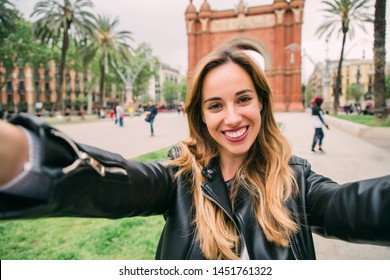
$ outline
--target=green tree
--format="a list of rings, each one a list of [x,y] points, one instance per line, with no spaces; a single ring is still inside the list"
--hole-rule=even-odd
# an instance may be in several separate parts
[[[376,120],[386,122],[388,116],[388,112],[386,106],[386,95],[385,72],[386,55],[385,46],[386,22],[386,0],[376,0],[375,7],[374,30],[374,49],[373,47],[374,55],[375,74],[374,79],[374,100],[375,102],[374,113]]]
[[[134,50],[134,54],[130,63],[130,66],[132,73],[138,73],[135,78],[133,86],[134,96],[138,96],[146,92],[148,87],[150,78],[153,76],[157,77],[160,64],[159,60],[155,57],[152,56],[152,49],[147,43],[142,43]]]
[[[358,102],[359,102],[364,93],[362,88],[361,85],[354,83],[347,86],[347,101],[352,100]]]
[[[319,38],[325,35],[327,40],[334,34],[337,33],[338,37],[342,33],[342,40],[341,51],[339,60],[334,93],[333,115],[337,114],[339,103],[339,97],[341,94],[341,73],[344,56],[344,49],[348,33],[351,40],[355,34],[355,23],[365,32],[364,22],[372,22],[372,15],[368,13],[369,9],[369,1],[363,0],[324,0],[321,2],[324,6],[323,11],[325,15],[325,21],[318,27],[317,31]]]
[[[132,40],[130,31],[116,31],[120,21],[116,18],[111,18],[107,16],[98,15],[96,22],[96,30],[91,37],[90,37],[82,51],[83,57],[86,64],[90,63],[93,59],[97,59],[99,64],[100,77],[99,88],[99,106],[101,107],[105,106],[106,75],[107,75],[111,65],[116,64],[128,63],[131,56],[130,46],[127,42]]]
[[[3,57],[3,61],[7,63],[7,67],[12,68],[14,63],[23,63],[23,65],[28,64],[34,68],[38,68],[40,64],[44,64],[48,61],[52,59],[58,60],[60,56],[59,49],[57,48],[50,48],[44,45],[37,43],[30,31],[31,27],[31,23],[19,17],[15,24],[15,31],[10,32],[1,40],[0,57]]]
[[[14,5],[10,1],[6,0],[0,0],[0,47],[1,45],[0,52],[0,65],[5,67],[8,71],[12,67],[15,62],[14,55],[15,52],[9,46],[12,41],[8,40],[9,36],[16,30],[17,21],[18,21],[20,17]],[[0,89],[2,89],[6,82],[6,76],[5,78],[1,72],[0,75]],[[0,109],[1,107],[1,101],[0,103]]]
[[[0,32],[2,32],[4,28],[5,29],[7,30],[14,31],[16,26],[16,21],[19,17],[14,5],[14,4],[7,0],[0,0]]]
[[[313,89],[309,86],[306,86],[305,89],[304,93],[305,97],[305,106],[310,107],[310,106],[312,103],[312,101],[314,97],[314,93]]]
[[[66,80],[65,71],[67,54],[70,40],[73,39],[77,42],[83,42],[83,40],[87,35],[92,33],[95,28],[94,21],[94,15],[87,10],[93,7],[92,1],[88,0],[40,0],[34,7],[31,17],[37,16],[39,18],[33,23],[32,30],[36,37],[43,42],[53,46],[57,45],[57,42],[61,41],[61,56],[59,64],[59,79],[58,84],[59,88],[58,92],[56,109],[64,110],[64,102],[63,98],[65,91],[65,84]]]
[[[390,99],[390,75],[387,75],[385,79],[386,95],[386,99]]]
[[[30,32],[31,26],[30,22],[27,21],[20,17],[16,20],[14,31],[3,32],[0,41],[1,48],[0,49],[0,63],[4,66],[6,71],[4,77],[1,77],[0,88],[2,88],[5,84],[14,67],[24,67],[25,65],[29,65],[35,74],[40,65],[46,66],[49,60],[59,60],[60,52],[58,48],[50,48],[46,45],[38,44]],[[31,114],[34,112],[34,107],[27,108]],[[11,104],[7,104],[9,107]]]
[[[187,88],[187,78],[185,75],[185,78],[184,76],[178,85],[179,87],[180,97],[180,101],[184,101],[186,100]]]
[[[168,106],[171,105],[173,105],[175,100],[178,100],[178,95],[180,94],[180,90],[179,86],[175,82],[168,80],[164,82],[163,88],[163,92],[164,98]]]

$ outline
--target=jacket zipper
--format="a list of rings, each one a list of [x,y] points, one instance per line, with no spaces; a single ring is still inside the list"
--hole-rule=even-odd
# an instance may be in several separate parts
[[[221,208],[224,213],[231,219],[238,232],[239,233],[240,233],[240,231],[236,223],[231,215],[214,199],[210,196],[208,194],[204,193],[205,196],[212,201]],[[296,251],[294,248],[292,240],[292,237],[290,237],[289,242],[293,255],[295,259],[295,260],[299,260],[298,256],[297,255]],[[240,234],[244,240],[246,243],[244,235],[242,235]],[[242,247],[241,249],[243,249]]]
[[[212,201],[218,206],[219,206],[226,215],[230,218],[234,225],[236,229],[239,234],[240,237],[241,235],[244,240],[243,240],[246,246],[247,243],[246,243],[244,235],[242,235],[239,229],[239,228],[231,215],[225,210],[223,206],[218,203],[217,201],[207,194],[203,192],[203,193],[206,197]],[[243,250],[243,248],[244,244],[243,244],[240,249]]]
[[[88,165],[92,167],[100,176],[104,177],[108,173],[128,175],[126,169],[119,167],[109,167],[105,166],[98,161],[90,155],[80,150],[71,138],[66,134],[56,130],[52,129],[51,133],[67,142],[74,151],[78,157],[72,164],[68,166],[63,168],[62,171],[65,174],[69,173],[73,171],[81,165]]]
[[[294,258],[296,259],[294,260],[299,260],[299,259],[294,248],[292,240],[292,237],[289,238],[289,242]]]

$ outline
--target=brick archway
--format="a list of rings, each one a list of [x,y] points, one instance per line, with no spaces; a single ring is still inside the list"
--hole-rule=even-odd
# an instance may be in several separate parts
[[[263,56],[265,63],[265,71],[273,91],[274,99],[274,110],[279,111],[303,111],[301,83],[301,59],[300,50],[304,0],[274,0],[273,4],[265,6],[246,7],[242,0],[237,0],[239,3],[235,9],[218,11],[212,10],[210,4],[205,0],[198,11],[191,0],[185,13],[188,41],[188,77],[190,78],[194,68],[201,59],[210,52],[226,44],[232,44],[257,51]]]

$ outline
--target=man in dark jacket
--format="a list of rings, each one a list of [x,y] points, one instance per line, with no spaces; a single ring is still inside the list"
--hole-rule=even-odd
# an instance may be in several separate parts
[[[154,104],[152,100],[149,100],[147,110],[146,110],[149,115],[147,119],[147,120],[150,124],[151,136],[152,138],[154,135],[154,121],[155,117],[158,113],[158,109],[157,108]]]

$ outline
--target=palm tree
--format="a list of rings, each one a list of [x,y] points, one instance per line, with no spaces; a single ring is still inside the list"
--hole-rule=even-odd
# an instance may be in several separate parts
[[[388,113],[386,107],[386,100],[385,69],[386,56],[385,45],[386,23],[386,0],[376,0],[375,7],[374,30],[374,63],[375,67],[374,88],[374,94],[375,106],[374,110],[375,118],[379,121],[387,121]]]
[[[17,13],[14,8],[15,8],[14,4],[13,4],[7,0],[0,0],[0,44],[2,47],[0,50],[1,55],[3,60],[4,60],[8,55],[6,50],[10,48],[5,47],[7,39],[11,32],[14,32],[16,28],[18,18]],[[2,89],[8,80],[4,77],[7,75],[0,72],[0,89]],[[0,102],[0,112],[2,107],[2,102]],[[7,68],[7,64],[3,66]],[[3,61],[0,64],[3,65]]]
[[[95,58],[97,58],[99,62],[100,75],[99,90],[99,106],[104,108],[105,104],[106,73],[108,73],[110,64],[120,64],[128,62],[131,56],[129,43],[127,42],[132,40],[131,32],[127,31],[115,31],[120,21],[116,18],[112,19],[108,16],[97,15],[96,24],[97,28],[94,34],[89,40],[85,48],[83,48],[82,53],[84,58],[84,62],[87,64]]]
[[[354,24],[357,24],[364,32],[365,30],[364,22],[372,21],[372,16],[367,12],[369,9],[369,1],[363,0],[323,0],[322,3],[325,7],[321,10],[325,13],[325,20],[318,28],[316,32],[320,38],[326,34],[326,39],[329,39],[335,32],[339,35],[342,34],[342,44],[336,79],[334,90],[334,94],[333,115],[337,114],[339,103],[339,96],[341,93],[341,73],[344,56],[344,50],[348,32],[350,40],[354,37],[355,32]]]
[[[16,20],[17,20],[15,16],[16,14],[14,10],[15,7],[14,4],[7,0],[0,0],[0,28],[2,25],[7,29],[13,31],[15,28],[16,24]]]
[[[93,7],[93,3],[89,0],[40,0],[34,7],[31,17],[36,16],[40,17],[32,24],[32,30],[35,36],[42,41],[54,46],[61,40],[61,56],[58,71],[59,69],[59,75],[57,100],[55,109],[60,110],[64,110],[64,100],[66,81],[65,71],[66,65],[66,60],[70,39],[73,38],[76,43],[92,32],[95,28],[94,23],[94,15],[87,9]]]

